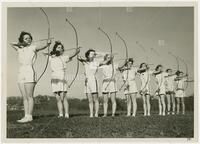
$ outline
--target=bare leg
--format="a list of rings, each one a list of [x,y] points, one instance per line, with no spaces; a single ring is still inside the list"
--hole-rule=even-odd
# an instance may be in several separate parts
[[[173,110],[172,114],[175,114],[175,95],[173,94],[171,95],[172,103],[172,112]]]
[[[178,98],[176,98],[177,102],[177,114],[179,114],[180,108],[180,99]]]
[[[86,94],[88,98],[89,104],[90,113],[90,117],[93,117],[93,98],[91,94]]]
[[[67,93],[66,92],[62,92],[63,98],[63,104],[65,112],[65,118],[69,118],[69,106],[67,97]]]
[[[108,102],[108,93],[104,94],[103,95],[104,101],[103,105],[104,111],[104,116],[107,116]]]
[[[59,117],[63,117],[63,108],[62,99],[60,95],[56,92],[57,93],[54,93],[56,97],[57,101],[57,105],[59,114]]]
[[[24,88],[24,83],[19,83],[18,86],[20,90],[21,94],[23,98],[24,112],[25,116],[29,115],[28,114],[28,110],[29,112],[28,107],[28,99],[26,95],[25,86]]]
[[[128,94],[126,94],[127,102],[127,116],[130,116],[131,114],[131,96]]]
[[[167,112],[168,110],[167,114],[170,114],[171,103],[170,99],[171,95],[169,94],[166,95],[167,99]]]
[[[181,98],[182,108],[182,114],[185,114],[185,106],[184,97]]]
[[[116,108],[116,93],[114,92],[115,93],[111,93],[111,97],[112,107],[112,116],[115,116]]]
[[[158,100],[159,108],[159,115],[162,115],[162,111],[161,98],[162,97],[158,96]]]
[[[150,95],[146,95],[147,108],[147,115],[150,116],[150,107],[151,109],[150,102]]]
[[[137,103],[136,99],[137,97],[137,93],[135,93],[131,95],[133,106],[133,112],[132,116],[136,117],[134,116],[136,116],[137,107]]]
[[[99,94],[96,93],[92,94],[94,99],[95,107],[95,117],[98,117],[99,107],[99,102],[98,95]]]
[[[34,105],[33,92],[34,94],[35,83],[25,83],[25,88],[28,99],[28,113],[31,117],[32,116]]]
[[[161,95],[161,101],[163,109],[162,115],[163,115],[164,117],[166,108],[165,99],[165,95]]]
[[[145,117],[147,113],[145,112],[147,112],[146,108],[147,110],[146,103],[146,99],[145,94],[142,94],[143,104],[144,115]]]

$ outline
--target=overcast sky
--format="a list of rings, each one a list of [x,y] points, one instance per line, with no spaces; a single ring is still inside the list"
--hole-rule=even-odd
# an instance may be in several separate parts
[[[75,47],[75,37],[74,32],[69,24],[67,24],[65,20],[66,16],[74,25],[78,31],[79,46],[84,47],[81,50],[81,55],[84,56],[85,51],[90,48],[103,52],[109,52],[110,49],[108,41],[104,35],[98,31],[98,27],[100,26],[110,35],[113,46],[113,52],[117,54],[115,59],[125,58],[125,49],[121,41],[115,36],[115,32],[119,32],[126,41],[129,52],[129,57],[133,57],[136,65],[146,61],[147,56],[149,63],[153,63],[152,70],[159,63],[163,64],[165,68],[169,67],[176,70],[177,68],[176,60],[167,53],[170,51],[175,55],[179,55],[181,57],[187,62],[190,76],[193,78],[194,68],[194,19],[193,8],[187,7],[156,7],[141,7],[133,8],[128,10],[124,7],[118,8],[102,8],[95,7],[97,8],[73,8],[71,12],[65,8],[44,8],[49,18],[51,27],[51,36],[64,43],[65,49],[71,48]],[[7,18],[7,43],[13,42],[17,42],[19,35],[21,31],[29,31],[33,36],[34,40],[37,40],[47,38],[47,23],[44,15],[39,8],[32,8],[9,8]],[[8,91],[8,96],[21,96],[17,86],[18,63],[16,51],[9,47],[7,47],[8,73],[7,72]],[[51,78],[51,71],[49,66],[46,72],[36,87],[35,92],[35,96],[39,94],[46,95],[52,95],[50,80]],[[79,76],[72,87],[69,92],[69,97],[85,98],[83,91],[84,85],[83,70],[83,66],[80,64]],[[35,65],[37,75],[40,75],[44,69],[46,62],[46,58],[39,52]],[[76,60],[74,59],[67,67],[68,74],[74,76],[76,69]],[[189,94],[193,93],[193,82],[187,90]],[[145,53],[136,43],[138,40],[145,48]],[[185,65],[180,61],[180,69],[185,71]],[[154,48],[158,53],[158,55],[152,52],[150,48]],[[119,92],[118,97],[122,97],[123,93]],[[152,79],[152,85],[155,83]],[[99,83],[99,87],[101,87],[101,83]],[[119,87],[122,83],[118,83]]]

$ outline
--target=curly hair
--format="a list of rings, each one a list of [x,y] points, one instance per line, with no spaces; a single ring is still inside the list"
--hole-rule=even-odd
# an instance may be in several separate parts
[[[139,67],[140,68],[142,68],[142,65],[145,64],[146,68],[147,66],[147,64],[146,63],[141,63]]]
[[[167,71],[165,72],[168,72],[173,69],[169,68],[165,70]]]
[[[23,37],[24,39],[24,35],[29,35],[32,41],[33,39],[33,38],[31,34],[31,33],[23,31],[20,33],[20,35],[18,39],[19,43],[23,43],[24,42]]]
[[[95,50],[91,49],[90,49],[86,51],[85,54],[85,58],[88,59],[89,57],[90,52],[95,52]]]
[[[54,43],[53,50],[49,53],[52,55],[60,56],[58,55],[60,55],[60,51],[59,53],[56,49],[60,44],[64,52],[64,45],[59,41],[55,41],[55,45]]]
[[[157,65],[155,69],[156,71],[161,67],[163,66],[159,64],[160,65]]]

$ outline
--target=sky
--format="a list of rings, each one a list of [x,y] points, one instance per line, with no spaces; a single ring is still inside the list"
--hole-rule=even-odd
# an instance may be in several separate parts
[[[74,7],[72,8],[53,7],[49,8],[43,8],[49,17],[51,37],[54,37],[54,40],[59,40],[64,43],[65,49],[74,48],[76,45],[74,32],[72,28],[65,20],[66,17],[74,24],[78,33],[79,46],[83,47],[80,54],[83,58],[85,51],[91,48],[99,52],[109,52],[110,49],[108,41],[102,33],[97,30],[99,26],[107,32],[112,40],[113,50],[115,54],[116,63],[120,63],[123,61],[117,61],[117,59],[125,58],[125,48],[122,42],[116,37],[115,33],[118,32],[125,40],[128,47],[129,57],[133,57],[136,65],[147,61],[152,64],[151,69],[154,69],[157,64],[162,64],[166,70],[166,68],[170,68],[177,70],[176,59],[169,55],[169,51],[185,60],[188,66],[190,79],[194,79],[194,11],[192,7],[136,7],[127,9],[126,7]],[[47,38],[47,30],[48,26],[44,15],[40,9],[36,7],[30,8],[32,7],[21,8],[8,8],[7,15],[7,44],[13,42],[17,42],[19,35],[21,31],[27,31],[31,33],[34,40],[38,40]],[[21,96],[17,86],[18,63],[16,50],[13,50],[8,44],[7,51],[7,92],[8,96]],[[68,95],[72,98],[86,98],[84,91],[84,70],[82,65],[80,65],[79,74],[76,80],[69,91]],[[51,84],[51,70],[49,66],[43,77],[36,86],[35,93],[35,97],[39,94],[44,95],[52,95]],[[34,66],[38,76],[42,73],[46,64],[46,59],[40,51]],[[76,69],[76,58],[71,63],[67,64],[67,69],[70,82],[74,76]],[[193,94],[193,83],[190,83],[187,90],[187,94]],[[185,71],[185,65],[180,60],[180,70]],[[99,88],[101,88],[101,75],[100,71],[98,75],[99,81]],[[136,40],[145,48],[144,50],[136,44]],[[120,87],[122,83],[120,73],[118,86]],[[124,97],[122,92],[118,92],[117,97]],[[155,82],[152,77],[152,91],[154,88]],[[139,81],[137,78],[138,90],[140,85]],[[154,48],[157,53],[153,52],[150,48]],[[51,49],[54,43],[53,40],[51,47]],[[73,51],[69,51],[70,55]]]

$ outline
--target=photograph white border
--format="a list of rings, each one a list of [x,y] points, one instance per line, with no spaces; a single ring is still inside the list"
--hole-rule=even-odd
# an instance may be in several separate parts
[[[142,1],[127,2],[129,1],[123,2],[105,2],[101,1],[97,2],[72,2],[68,1],[64,2],[37,2],[30,1],[26,2],[3,2],[2,5],[2,55],[1,53],[2,59],[2,73],[1,77],[2,81],[1,102],[1,134],[2,142],[10,143],[14,142],[15,143],[24,143],[33,142],[37,142],[41,143],[50,141],[51,143],[60,142],[94,142],[98,140],[98,142],[137,142],[168,142],[170,143],[175,142],[179,143],[180,142],[197,142],[198,138],[198,112],[199,104],[198,106],[199,101],[198,94],[199,94],[198,87],[198,81],[194,81],[194,92],[195,96],[194,105],[194,138],[189,139],[185,138],[108,138],[65,138],[67,139],[59,138],[47,138],[43,139],[35,138],[27,138],[23,139],[17,138],[16,139],[12,138],[6,138],[6,124],[7,120],[6,113],[6,108],[7,82],[6,78],[7,68],[7,49],[6,51],[7,43],[7,15],[6,10],[10,7],[142,7],[167,7],[165,6],[172,7],[179,7],[183,6],[187,7],[189,6],[194,7],[194,80],[198,80],[198,39],[197,35],[198,31],[198,20],[197,22],[198,13],[197,9],[198,7],[196,1],[167,1],[162,2],[156,1]]]

